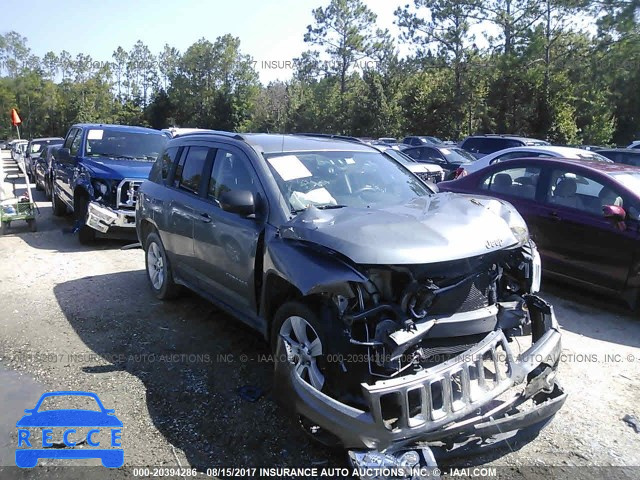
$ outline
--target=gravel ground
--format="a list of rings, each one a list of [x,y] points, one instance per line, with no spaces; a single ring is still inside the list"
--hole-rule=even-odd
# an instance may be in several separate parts
[[[0,386],[0,467],[13,465],[13,453],[17,440],[15,424],[23,409],[32,407],[42,391],[77,390],[96,392],[107,408],[114,408],[124,425],[125,466],[192,467],[203,473],[212,466],[346,467],[345,453],[325,449],[314,444],[285,417],[272,398],[272,364],[262,357],[269,353],[263,338],[192,294],[167,304],[154,299],[147,286],[141,249],[122,250],[128,240],[101,239],[93,248],[82,247],[70,231],[71,219],[51,216],[51,206],[40,191],[35,193],[40,211],[37,233],[29,233],[25,223],[16,224],[8,236],[0,237]],[[479,458],[458,460],[457,465],[485,464],[498,467],[498,474],[506,478],[589,477],[640,478],[640,468],[623,470],[614,467],[640,466],[640,435],[621,419],[628,414],[640,419],[640,321],[618,302],[545,281],[543,297],[552,302],[563,331],[564,358],[558,375],[570,397],[563,408],[537,438],[523,445],[513,445]],[[55,469],[56,461],[42,461],[36,470],[0,469],[0,478],[89,478],[88,471],[98,478],[122,478],[134,475],[131,470],[107,471],[101,467]],[[237,392],[242,386],[258,386],[263,395],[254,403],[243,399]]]

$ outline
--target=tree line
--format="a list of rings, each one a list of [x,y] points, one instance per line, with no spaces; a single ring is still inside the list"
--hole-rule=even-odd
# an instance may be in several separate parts
[[[13,31],[0,36],[0,137],[12,137],[9,109],[18,108],[25,137],[60,135],[74,122],[117,123],[165,128],[171,126],[197,127],[237,131],[336,133],[371,137],[428,134],[456,140],[473,133],[515,133],[567,144],[626,144],[640,136],[640,0],[415,0],[410,4],[398,6],[393,15],[401,33],[396,39],[377,25],[377,17],[362,0],[331,0],[327,6],[315,8],[303,39],[308,48],[285,66],[292,72],[290,80],[260,84],[255,60],[241,50],[240,39],[228,34],[211,41],[203,37],[182,52],[168,44],[156,55],[140,40],[128,51],[119,46],[109,61],[95,61],[90,55],[48,52],[41,58],[31,53],[27,38]],[[410,47],[410,55],[399,56],[399,46]]]

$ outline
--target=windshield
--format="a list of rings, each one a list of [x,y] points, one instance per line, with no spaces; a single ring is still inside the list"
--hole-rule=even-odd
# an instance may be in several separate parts
[[[414,166],[417,162],[413,159],[407,155],[397,150],[393,149],[386,149],[385,153],[393,158],[398,161],[405,165],[409,165]]]
[[[442,143],[442,140],[436,137],[430,136],[421,136],[420,139],[423,143],[431,143],[438,144]]]
[[[624,186],[631,190],[635,192],[640,192],[640,171],[638,172],[627,172],[609,173],[609,175]]]
[[[460,164],[476,161],[476,159],[473,155],[466,151],[459,148],[441,148],[440,151],[446,158],[449,163],[453,163]]]
[[[319,151],[321,152],[284,153],[266,155],[267,162],[285,199],[289,202],[292,213],[297,213],[312,205],[322,208],[361,207],[380,207],[409,202],[414,197],[428,195],[432,193],[424,184],[404,168],[380,152]]]
[[[87,132],[86,154],[89,156],[103,156],[120,159],[140,160],[153,162],[159,156],[168,140],[167,136],[161,133],[132,132],[105,128],[106,129],[92,129]]]

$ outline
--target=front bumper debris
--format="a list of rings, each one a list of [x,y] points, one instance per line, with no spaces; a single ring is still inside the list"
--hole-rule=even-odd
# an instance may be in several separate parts
[[[526,300],[530,310],[533,343],[529,349],[517,357],[512,353],[504,333],[500,330],[491,331],[480,343],[454,358],[418,373],[362,385],[362,392],[369,411],[358,409],[340,402],[315,389],[299,377],[286,362],[277,362],[276,381],[281,382],[280,399],[294,411],[337,437],[345,448],[353,450],[378,450],[384,452],[391,448],[423,442],[427,445],[444,445],[448,449],[468,443],[472,439],[486,440],[491,437],[546,423],[563,405],[566,395],[556,382],[555,375],[561,352],[560,333],[552,306],[533,294]],[[389,399],[393,399],[396,406],[391,413],[388,409]],[[493,373],[489,379],[484,375],[487,369]]]
[[[115,210],[95,202],[90,202],[88,208],[86,223],[90,227],[102,233],[106,233],[111,226],[127,228],[135,228],[135,210]]]

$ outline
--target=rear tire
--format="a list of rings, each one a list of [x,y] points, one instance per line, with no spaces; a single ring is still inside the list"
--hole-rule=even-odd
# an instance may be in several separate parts
[[[2,221],[0,227],[0,235],[6,235],[8,232],[10,224],[10,222],[6,221]]]
[[[27,221],[27,225],[28,225],[31,232],[36,232],[37,230],[37,224],[35,219],[30,219],[28,220]]]
[[[158,299],[167,300],[175,298],[179,296],[181,292],[181,286],[174,282],[172,269],[162,242],[157,232],[151,231],[144,240],[145,263],[149,285],[153,293]]]

